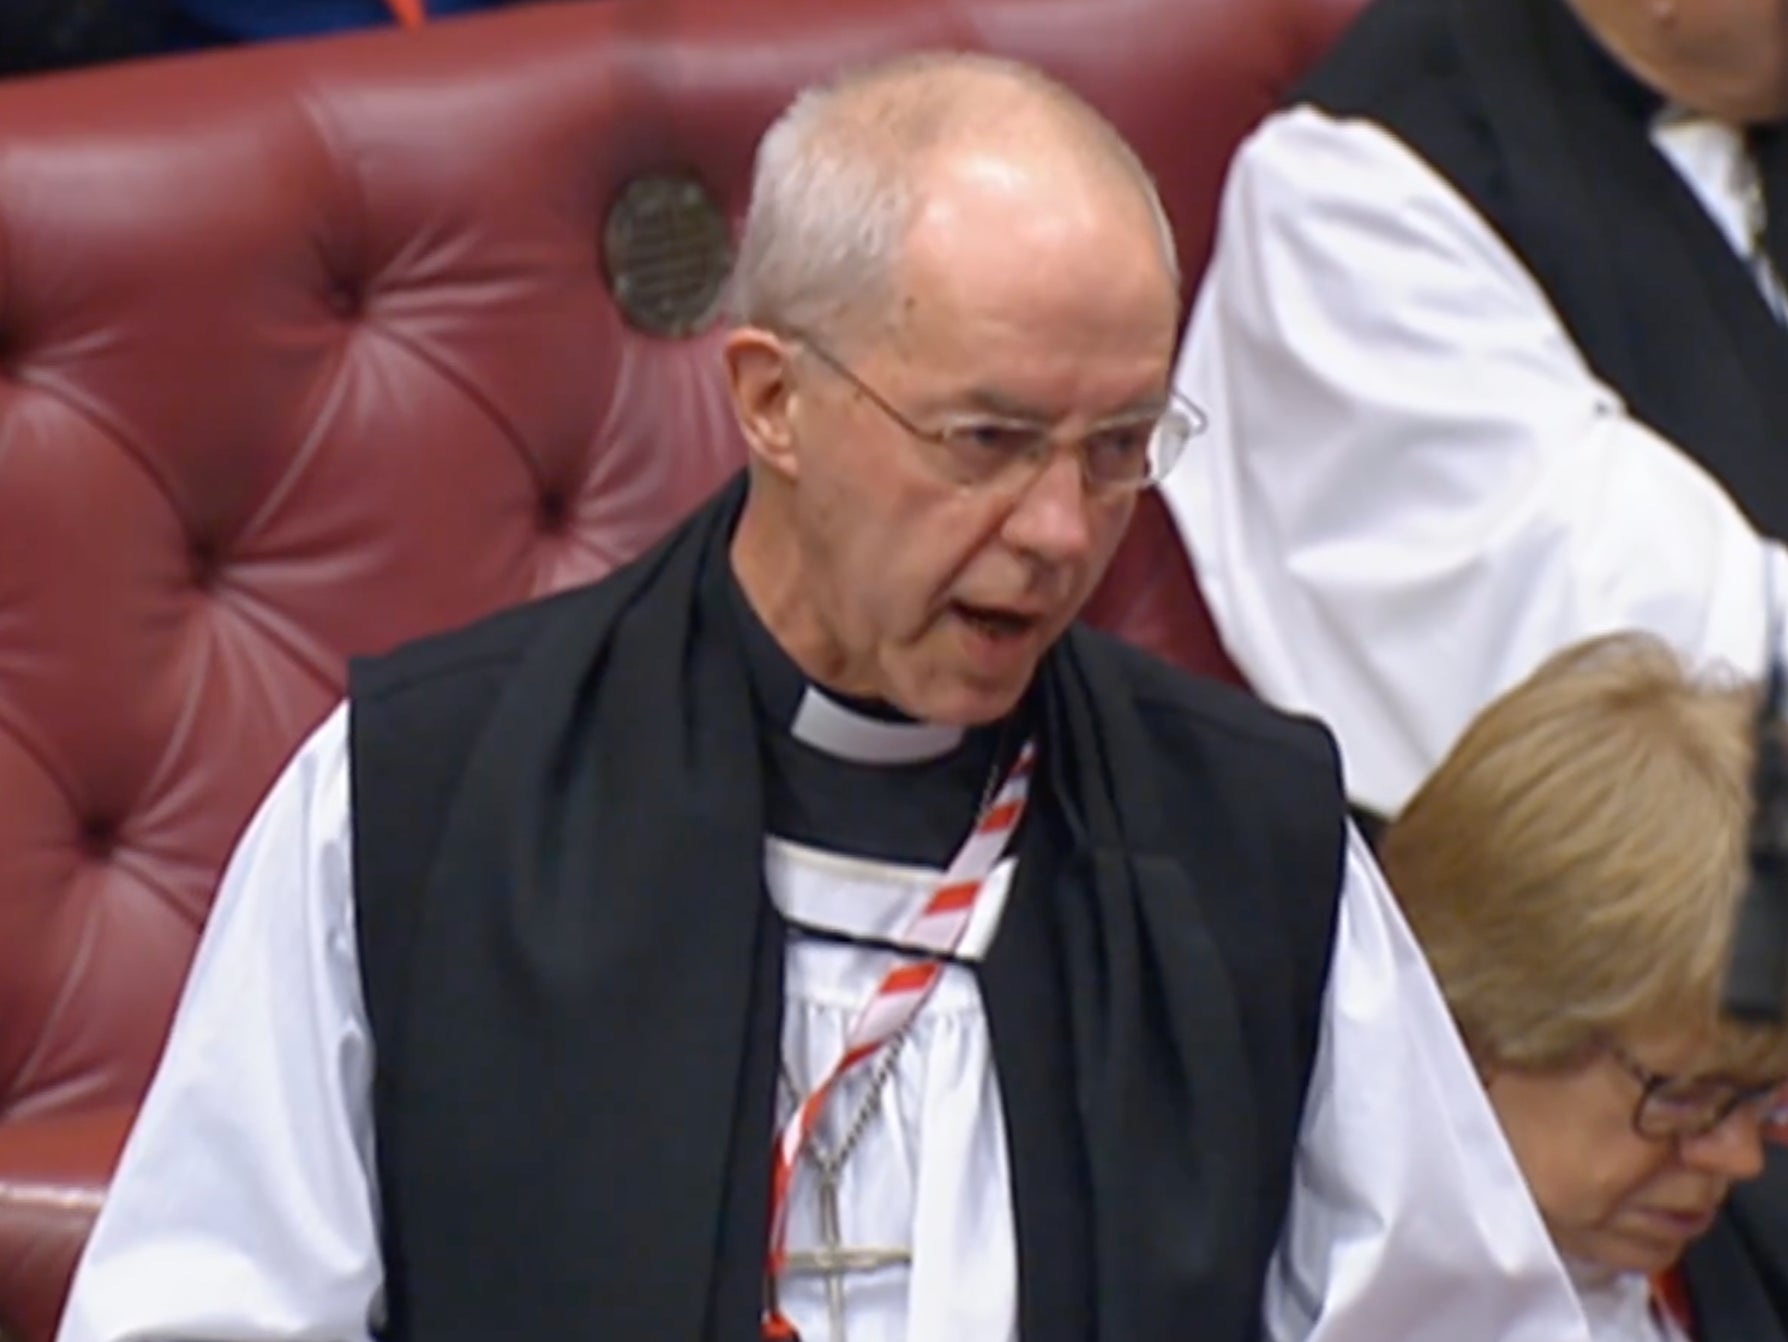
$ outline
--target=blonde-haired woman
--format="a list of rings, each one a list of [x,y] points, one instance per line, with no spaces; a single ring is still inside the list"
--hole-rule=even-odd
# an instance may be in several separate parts
[[[1783,1338],[1788,1271],[1788,1169],[1769,1173],[1736,1203],[1727,1195],[1766,1170],[1765,1136],[1788,1073],[1788,1028],[1736,1025],[1719,1014],[1719,990],[1745,867],[1755,697],[1742,685],[1693,677],[1663,643],[1635,635],[1600,638],[1562,653],[1483,711],[1381,839],[1381,862],[1434,969],[1534,1200],[1574,1279],[1596,1339],[1762,1342]]]

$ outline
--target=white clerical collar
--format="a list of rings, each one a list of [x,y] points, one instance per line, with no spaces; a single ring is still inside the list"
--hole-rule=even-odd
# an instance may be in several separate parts
[[[965,735],[962,727],[908,720],[889,720],[870,716],[843,704],[812,684],[806,686],[789,729],[793,738],[823,753],[866,764],[913,764],[938,758],[957,748]]]

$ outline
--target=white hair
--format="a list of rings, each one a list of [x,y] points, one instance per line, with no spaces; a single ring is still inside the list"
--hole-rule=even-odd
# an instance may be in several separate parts
[[[743,240],[731,280],[730,305],[735,321],[771,329],[837,336],[856,333],[871,313],[890,311],[895,271],[920,202],[921,164],[927,154],[972,134],[985,134],[993,117],[986,94],[1000,91],[1051,111],[1137,186],[1156,222],[1163,258],[1177,292],[1180,277],[1173,229],[1152,178],[1134,151],[1108,122],[1074,93],[1027,65],[977,52],[905,54],[802,91],[770,127],[758,145]]]

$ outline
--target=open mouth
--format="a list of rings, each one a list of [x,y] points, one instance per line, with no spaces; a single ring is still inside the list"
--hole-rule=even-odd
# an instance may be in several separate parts
[[[954,612],[973,628],[989,637],[999,639],[1015,639],[1030,634],[1040,623],[1039,617],[959,601],[952,604]]]

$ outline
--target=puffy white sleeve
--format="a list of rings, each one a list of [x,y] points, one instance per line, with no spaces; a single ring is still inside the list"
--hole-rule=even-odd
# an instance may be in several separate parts
[[[1534,280],[1468,203],[1407,147],[1377,126],[1300,108],[1271,118],[1240,150],[1225,189],[1216,254],[1190,320],[1175,385],[1209,412],[1211,424],[1163,487],[1226,646],[1257,690],[1271,701],[1327,719],[1342,743],[1350,795],[1387,814],[1398,810],[1480,707],[1567,643],[1620,628],[1651,629],[1694,657],[1756,672],[1764,644],[1764,554],[1781,548],[1756,534],[1720,486],[1683,452],[1631,417],[1620,397],[1592,374]]]
[[[1489,1338],[1502,1342],[1590,1342],[1588,1325],[1420,949],[1360,837],[1351,837],[1325,1015],[1300,1137],[1289,1216],[1268,1278],[1263,1308],[1269,1342],[1456,1342]]]
[[[58,1342],[273,1342],[365,1342],[383,1304],[370,1106],[371,1050],[359,979],[353,907],[347,713],[344,705],[321,725],[288,766],[255,817],[232,858],[196,955],[165,1052],[75,1278]]]

